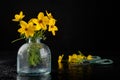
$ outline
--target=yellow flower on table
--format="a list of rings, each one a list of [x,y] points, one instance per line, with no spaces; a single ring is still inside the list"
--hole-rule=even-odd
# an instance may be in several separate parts
[[[79,54],[73,53],[72,55],[68,55],[68,59],[67,62],[70,63],[79,63],[77,64],[82,63],[84,63],[82,62],[93,60],[93,56],[91,55],[86,56],[84,55],[79,51]],[[60,63],[62,59],[62,56],[59,56],[58,62]]]
[[[82,62],[82,60],[86,57],[82,55],[78,55],[74,53],[74,54],[70,56],[69,54],[68,62],[71,63],[76,63],[79,62],[77,63]]]
[[[79,58],[77,59],[85,59],[85,56],[79,54],[77,57]]]
[[[77,54],[74,53],[73,55],[69,55],[69,57],[68,61],[69,63],[73,63],[77,62]]]
[[[93,59],[92,55],[88,55],[87,58],[87,60],[92,60]]]
[[[20,21],[20,25],[21,27],[22,28],[18,29],[18,32],[22,35],[23,34],[27,37],[25,38],[32,37],[33,37],[35,29],[34,25],[30,22],[28,24],[24,21]]]
[[[24,13],[22,12],[21,10],[19,14],[15,14],[15,19],[12,19],[12,21],[17,21],[17,22],[21,20],[26,16],[22,14]]]
[[[63,54],[59,56],[58,59],[58,68],[61,69],[63,68],[63,64],[61,63],[64,55]]]
[[[62,53],[62,55],[58,57],[58,63],[61,63],[62,59],[64,55]]]

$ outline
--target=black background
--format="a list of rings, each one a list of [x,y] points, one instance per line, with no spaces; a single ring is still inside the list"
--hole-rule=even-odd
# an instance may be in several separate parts
[[[19,38],[19,34],[17,31],[18,27],[19,29],[18,23],[12,21],[12,18],[13,20],[15,14],[20,12],[21,10],[27,16],[25,17],[26,21],[32,18],[37,16],[38,12],[42,11],[45,12],[45,10],[52,13],[53,17],[57,19],[56,26],[57,26],[59,30],[60,31],[56,32],[56,36],[52,36],[51,34],[47,34],[47,39],[43,42],[47,44],[50,47],[52,54],[57,56],[62,53],[66,54],[70,54],[79,50],[86,54],[99,55],[119,55],[119,48],[120,50],[119,43],[119,31],[116,27],[117,22],[115,20],[116,16],[114,14],[113,10],[114,10],[112,2],[112,0],[103,0],[105,1],[91,0],[88,1],[84,0],[36,0],[2,0],[0,3],[0,30],[0,51],[13,51],[17,52],[17,51],[21,45],[25,43],[25,39],[17,42],[13,43],[10,42],[12,41],[18,38]],[[102,53],[102,51],[104,51],[107,53]]]

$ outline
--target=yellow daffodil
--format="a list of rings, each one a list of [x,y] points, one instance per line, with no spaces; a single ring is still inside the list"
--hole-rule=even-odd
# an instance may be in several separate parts
[[[47,29],[47,25],[49,21],[48,17],[43,15],[45,14],[42,12],[40,12],[37,17],[38,18],[33,20],[33,21],[37,26],[43,28],[41,29],[46,30]]]
[[[34,18],[32,18],[32,20],[31,18],[29,22],[30,22],[34,23],[32,24],[35,25],[35,30],[38,30],[38,32],[41,28],[40,24],[38,23],[38,19]]]
[[[20,35],[25,34],[25,36],[26,38],[31,37],[33,37],[35,29],[35,28],[32,23],[28,23],[28,24],[24,21],[20,21],[20,25],[21,27],[22,28],[18,29],[19,34],[20,33],[22,34]]]
[[[74,53],[72,56],[72,59],[77,59],[77,54]]]
[[[12,19],[12,21],[20,21],[26,16],[22,14],[24,13],[22,12],[21,10],[19,14],[15,14],[15,19]]]
[[[62,53],[62,55],[58,57],[58,63],[61,63],[62,59],[64,55]]]
[[[48,31],[51,31],[53,35],[54,37],[55,35],[55,31],[58,31],[58,29],[55,25],[55,22],[56,20],[52,18],[49,20],[49,26]]]
[[[87,57],[82,54],[80,54],[78,55],[74,53],[73,55],[69,55],[68,60],[69,63],[79,63],[83,62],[84,58],[85,60],[86,58]],[[89,55],[89,57],[90,57],[90,56]]]
[[[88,55],[87,58],[87,60],[92,60],[93,59],[92,55]]]
[[[77,62],[77,54],[73,54],[72,56],[69,55],[68,63],[69,61],[69,63],[73,63]]]

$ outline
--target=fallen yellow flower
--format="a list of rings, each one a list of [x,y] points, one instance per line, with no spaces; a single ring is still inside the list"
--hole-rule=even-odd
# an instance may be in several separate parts
[[[91,55],[86,56],[81,53],[78,54],[78,55],[75,53],[71,54],[73,55],[68,55],[68,59],[67,62],[70,63],[83,63],[84,61],[88,61],[93,59],[93,56]],[[61,63],[62,60],[64,55],[63,54],[59,56],[58,59],[58,63]]]
[[[62,55],[58,57],[58,63],[61,63],[62,59],[64,55],[62,53]]]
[[[92,55],[88,55],[87,58],[87,60],[92,60],[93,59]]]

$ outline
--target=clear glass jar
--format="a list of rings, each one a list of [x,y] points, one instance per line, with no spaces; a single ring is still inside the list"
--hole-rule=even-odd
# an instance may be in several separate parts
[[[23,74],[24,75],[34,75],[49,74],[51,71],[51,52],[48,46],[40,41],[41,40],[40,38],[34,39],[30,39],[32,38],[28,39],[28,42],[24,44],[19,48],[17,56],[17,73],[21,75]]]

